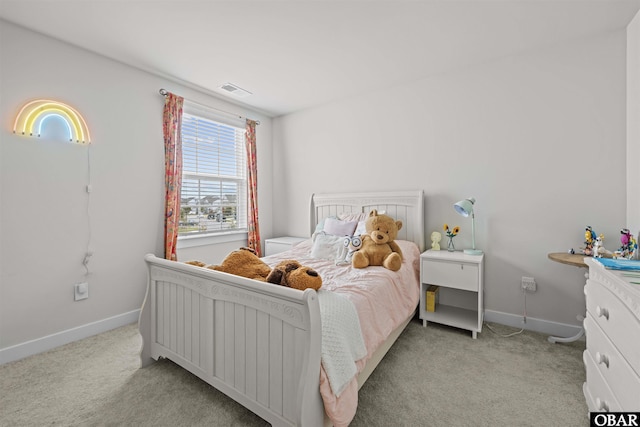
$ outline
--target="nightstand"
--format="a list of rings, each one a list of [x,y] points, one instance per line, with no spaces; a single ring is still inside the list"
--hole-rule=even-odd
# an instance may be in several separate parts
[[[290,249],[296,244],[305,240],[307,238],[286,236],[284,237],[271,238],[265,240],[265,256],[273,255]]]
[[[435,251],[429,250],[421,254],[420,271],[420,303],[419,316],[425,327],[429,321],[472,331],[473,340],[477,338],[477,333],[482,331],[483,317],[483,271],[484,255],[469,255],[459,251],[450,252],[445,250]],[[426,292],[430,285],[438,285],[438,303],[433,311],[427,311],[426,302]]]

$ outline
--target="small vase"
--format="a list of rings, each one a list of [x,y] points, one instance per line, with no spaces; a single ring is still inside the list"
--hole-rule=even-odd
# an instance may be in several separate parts
[[[447,249],[450,253],[451,252],[455,251],[455,249],[453,241],[453,237],[448,236],[450,237],[448,237]]]

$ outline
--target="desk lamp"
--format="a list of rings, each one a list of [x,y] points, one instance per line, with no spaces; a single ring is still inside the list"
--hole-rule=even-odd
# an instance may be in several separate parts
[[[474,211],[473,207],[475,203],[476,199],[472,197],[460,201],[454,204],[454,207],[457,213],[464,217],[471,216],[472,222],[472,249],[464,249],[464,254],[477,255],[481,255],[483,251],[475,248],[475,220]]]

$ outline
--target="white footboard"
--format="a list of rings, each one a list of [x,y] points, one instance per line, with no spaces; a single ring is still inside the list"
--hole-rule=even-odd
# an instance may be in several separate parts
[[[162,357],[169,359],[191,372],[274,425],[298,425],[311,426],[322,425],[324,412],[319,386],[321,344],[320,315],[317,295],[314,290],[301,291],[251,280],[211,270],[169,261],[148,254],[145,258],[148,268],[148,287],[140,318],[139,327],[143,340],[141,363],[143,367]]]

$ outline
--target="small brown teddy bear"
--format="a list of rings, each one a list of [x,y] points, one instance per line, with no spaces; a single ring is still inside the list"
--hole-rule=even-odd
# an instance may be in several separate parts
[[[247,247],[243,247],[234,251],[227,255],[220,265],[207,265],[198,261],[190,261],[185,263],[210,269],[265,282],[267,277],[271,272],[271,268],[258,257],[253,249]]]
[[[398,232],[402,227],[402,221],[396,221],[388,215],[380,214],[375,209],[370,212],[369,216],[365,222],[366,230],[366,234],[362,234],[362,245],[361,249],[354,253],[352,260],[352,266],[356,268],[364,268],[368,266],[383,266],[389,270],[396,271],[400,269],[403,259],[401,249],[395,241]]]
[[[284,286],[300,290],[304,290],[310,288],[317,291],[322,285],[322,280],[319,274],[314,270],[308,267],[302,266],[298,261],[292,260],[284,260],[277,264],[273,269],[267,278],[267,282]]]

